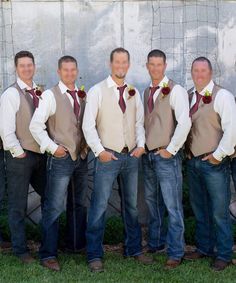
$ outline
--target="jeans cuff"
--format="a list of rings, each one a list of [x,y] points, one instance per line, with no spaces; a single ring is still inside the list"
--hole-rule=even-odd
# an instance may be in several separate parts
[[[219,256],[217,256],[216,259],[221,260],[225,262],[231,262],[232,258],[231,257],[226,259],[226,258]]]
[[[103,259],[101,258],[97,258],[99,257],[87,260],[89,264],[90,263],[96,261],[101,261]]]
[[[209,253],[208,251],[208,253],[201,250],[202,249],[197,248],[196,251],[206,256],[210,256],[210,257],[214,256],[214,253]]]
[[[43,261],[51,259],[55,259],[57,257],[55,256],[50,256],[48,257],[39,259],[41,260],[39,261]]]
[[[139,252],[137,252],[133,254],[127,254],[123,256],[125,257],[133,257],[138,256],[144,253],[141,251]]]

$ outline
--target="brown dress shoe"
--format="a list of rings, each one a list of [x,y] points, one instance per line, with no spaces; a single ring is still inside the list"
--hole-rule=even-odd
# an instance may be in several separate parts
[[[101,260],[94,260],[96,261],[89,262],[89,265],[88,263],[91,272],[104,272],[104,269],[103,264]]]
[[[231,262],[227,262],[219,259],[216,259],[213,263],[211,267],[214,271],[222,271],[231,264]]]
[[[25,254],[21,256],[19,256],[20,261],[25,264],[30,264],[36,261],[35,260],[30,254]]]
[[[4,242],[6,241],[0,243],[0,249],[3,251],[11,249],[12,245],[11,246],[11,242]]]
[[[145,256],[144,254],[139,254],[141,255],[134,256],[135,260],[136,260],[141,263],[147,265],[153,264],[154,262],[152,257]]]
[[[186,260],[195,260],[200,259],[208,257],[207,256],[197,251],[193,251],[195,252],[189,252],[185,253],[184,258]]]
[[[60,271],[60,266],[58,262],[55,258],[51,258],[51,259],[42,260],[41,263],[42,266],[51,270],[56,271],[58,271],[56,272]]]
[[[181,264],[181,260],[178,260],[168,259],[164,267],[164,269],[168,270],[173,269],[177,267]]]

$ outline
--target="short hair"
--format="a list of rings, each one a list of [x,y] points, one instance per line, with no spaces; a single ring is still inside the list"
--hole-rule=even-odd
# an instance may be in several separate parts
[[[27,57],[31,59],[32,59],[33,63],[34,64],[35,64],[35,60],[33,54],[31,52],[27,51],[23,51],[25,50],[21,51],[20,51],[16,54],[14,58],[14,63],[16,67],[18,63],[18,60],[21,58]]]
[[[209,59],[203,56],[199,56],[201,57],[197,57],[197,58],[193,60],[191,68],[191,71],[195,62],[207,62],[208,66],[211,71],[213,70],[211,62]]]
[[[128,61],[130,61],[130,55],[129,51],[121,47],[119,47],[113,50],[112,51],[110,54],[110,62],[114,61],[113,60],[114,54],[117,53],[126,53],[128,57]]]
[[[58,60],[58,68],[60,69],[62,65],[63,62],[72,62],[76,64],[76,68],[78,66],[77,61],[75,58],[69,55],[66,55],[62,57]]]
[[[151,50],[148,54],[147,59],[148,62],[150,58],[153,57],[158,57],[163,58],[164,63],[166,63],[166,54],[162,51],[158,49],[153,49],[155,50]]]

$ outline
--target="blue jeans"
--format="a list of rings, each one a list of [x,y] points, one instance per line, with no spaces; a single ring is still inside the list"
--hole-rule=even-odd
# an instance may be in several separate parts
[[[29,185],[31,184],[34,189],[41,197],[41,201],[43,201],[44,192],[46,184],[46,156],[41,154],[35,153],[30,151],[26,151],[26,158],[13,158],[9,151],[5,151],[6,163],[7,184],[8,196],[8,207],[9,225],[11,233],[11,238],[13,250],[17,256],[21,256],[28,253],[28,249],[26,240],[25,227],[25,222],[27,206],[28,195]]]
[[[6,174],[5,169],[4,154],[4,150],[2,149],[0,149],[0,211],[2,208],[2,204],[4,197],[6,186]],[[0,233],[0,242],[2,242],[2,237]]]
[[[168,257],[175,260],[181,259],[184,254],[184,227],[182,201],[182,181],[181,158],[179,154],[176,155],[168,159],[163,158],[159,155],[155,155],[153,152],[143,155],[144,184],[145,192],[145,198],[149,211],[149,234],[148,245],[151,250],[154,250],[165,243],[164,218],[165,206],[168,213],[168,227],[166,239]]]
[[[105,215],[109,198],[111,194],[114,182],[119,175],[121,186],[120,185],[122,200],[122,216],[124,223],[125,234],[124,253],[125,256],[135,256],[142,253],[141,239],[142,237],[141,232],[141,228],[138,222],[137,199],[138,177],[138,159],[135,157],[131,157],[130,154],[125,154],[113,152],[113,153],[119,160],[114,160],[104,163],[97,158],[95,159],[94,172],[94,185],[92,194],[87,227],[87,258],[89,262],[102,258],[104,253],[102,245],[105,226]]]
[[[232,159],[231,162],[231,174],[233,181],[235,190],[236,192],[236,157]]]
[[[187,172],[189,184],[190,201],[196,220],[196,232],[195,236],[197,251],[206,255],[213,256],[215,246],[217,250],[216,258],[226,261],[230,261],[232,256],[232,248],[233,244],[232,231],[229,208],[231,194],[230,189],[230,174],[229,159],[227,158],[218,165],[214,165],[206,161],[202,161],[200,157],[195,157],[187,161]]]
[[[65,197],[66,197],[70,180],[72,177],[73,193],[73,201],[71,204],[74,214],[72,222],[76,222],[74,228],[67,232],[67,237],[72,237],[73,242],[70,248],[77,249],[76,245],[77,231],[76,224],[79,216],[76,210],[84,209],[85,205],[87,190],[87,176],[88,172],[87,163],[87,159],[83,160],[79,158],[75,161],[72,160],[70,155],[68,153],[65,157],[57,158],[53,156],[49,156],[47,160],[47,184],[45,194],[45,200],[42,215],[42,243],[39,252],[40,259],[44,260],[57,257],[58,234],[59,224],[59,217],[65,209]]]

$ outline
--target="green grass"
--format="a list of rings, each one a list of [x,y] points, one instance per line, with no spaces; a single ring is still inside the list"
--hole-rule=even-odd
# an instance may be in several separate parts
[[[91,283],[95,282],[108,283],[116,282],[123,283],[142,283],[166,283],[201,283],[208,282],[221,283],[236,282],[236,266],[231,266],[220,273],[213,272],[209,267],[211,261],[206,259],[204,260],[192,262],[185,262],[175,270],[169,271],[162,270],[166,259],[164,255],[156,255],[154,256],[156,263],[150,266],[144,266],[131,259],[124,259],[121,254],[108,252],[105,257],[105,273],[94,274],[89,271],[86,263],[85,256],[69,255],[64,254],[59,256],[59,260],[61,264],[62,270],[59,274],[41,267],[38,262],[30,265],[23,265],[15,256],[0,254],[0,282],[9,283],[15,282],[20,283],[26,282],[29,283],[38,283],[50,282],[61,283],[86,282]]]

